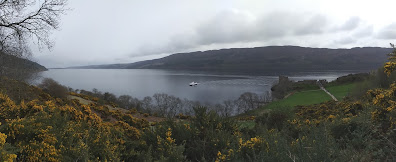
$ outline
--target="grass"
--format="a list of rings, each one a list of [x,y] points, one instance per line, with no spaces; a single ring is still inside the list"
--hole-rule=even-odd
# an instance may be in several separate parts
[[[315,90],[311,90],[307,91],[297,92],[291,95],[285,99],[274,101],[263,107],[251,111],[244,115],[256,115],[261,114],[261,112],[268,110],[274,110],[281,111],[287,113],[294,113],[291,111],[295,106],[300,105],[307,105],[318,104],[327,101],[332,100],[332,98],[323,91],[319,89]]]
[[[238,115],[240,116],[246,116],[257,115],[261,114],[266,111],[275,110],[287,113],[292,114],[295,106],[300,105],[307,105],[318,104],[326,101],[333,100],[330,96],[323,91],[319,89],[313,90],[308,90],[314,87],[307,87],[307,89],[303,89],[306,91],[297,92],[284,99],[272,102],[265,106],[251,111],[245,114]],[[335,85],[329,84],[325,88],[339,100],[341,100],[350,93],[353,88],[358,84],[356,83],[349,83],[351,84]],[[250,123],[245,123],[248,125]],[[246,125],[242,125],[242,127],[244,126]]]
[[[299,105],[308,105],[321,103],[333,99],[323,91],[321,90],[309,90],[311,91],[307,91],[297,92],[285,99],[272,102],[265,106],[266,109],[273,109],[281,107],[293,107]]]
[[[255,121],[253,120],[249,120],[247,121],[241,121],[237,122],[239,123],[239,129],[247,128],[250,129],[254,128],[255,124]]]
[[[350,93],[353,88],[358,84],[356,83],[352,83],[348,84],[340,85],[335,85],[327,87],[327,85],[325,88],[339,100],[341,100]]]

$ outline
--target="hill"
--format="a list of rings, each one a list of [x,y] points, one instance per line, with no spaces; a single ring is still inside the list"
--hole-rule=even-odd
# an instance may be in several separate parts
[[[6,54],[2,52],[0,52],[0,76],[7,76],[11,78],[15,78],[19,79],[27,77],[30,74],[35,72],[46,71],[47,69],[43,66],[35,62],[31,61],[27,59],[21,58],[11,55]]]
[[[172,69],[212,71],[237,72],[251,72],[249,73],[276,71],[284,72],[303,71],[334,70],[359,70],[366,71],[375,69],[383,64],[387,58],[387,54],[393,50],[389,48],[369,47],[360,47],[349,49],[307,48],[309,47],[287,46],[269,46],[267,47],[245,48],[237,48],[194,52],[173,54],[169,56],[158,59],[143,61],[134,63],[124,64],[99,65],[75,67],[71,68],[109,69]]]

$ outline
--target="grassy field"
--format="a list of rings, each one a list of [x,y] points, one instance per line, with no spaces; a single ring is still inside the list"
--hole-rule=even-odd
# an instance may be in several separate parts
[[[285,99],[272,102],[266,106],[264,107],[267,109],[271,109],[285,107],[293,107],[299,105],[306,105],[317,104],[326,101],[331,100],[331,97],[321,90],[312,90],[308,91],[304,91],[295,93]]]
[[[332,98],[323,91],[321,90],[309,90],[307,91],[297,92],[285,99],[272,102],[265,106],[265,109],[286,109],[286,110],[298,105],[307,105],[318,104],[327,101],[332,100]],[[339,85],[333,85],[325,88],[329,91],[329,92],[335,96],[338,100],[342,100],[343,97],[347,96],[350,91],[356,86],[356,82],[351,84]]]
[[[319,90],[311,90],[307,91],[297,92],[291,95],[285,99],[274,101],[265,106],[258,109],[252,111],[247,114],[248,115],[256,115],[260,114],[264,111],[269,109],[272,110],[277,109],[275,110],[287,112],[293,113],[292,112],[291,110],[295,107],[293,106],[302,105],[308,105],[321,103],[327,101],[332,100],[332,98],[323,91],[318,89]]]
[[[239,127],[240,129],[245,128],[247,128],[252,129],[255,125],[255,121],[253,120],[251,121],[239,121]]]
[[[317,104],[328,101],[333,99],[323,91],[319,89],[315,90],[307,90],[299,92],[296,92],[288,97],[284,99],[272,102],[265,106],[255,110],[250,111],[246,114],[242,114],[241,116],[246,116],[254,115],[256,116],[266,111],[274,110],[281,111],[292,114],[293,112],[293,108],[298,105],[308,105]],[[351,83],[353,84],[337,85],[330,85],[325,88],[339,100],[341,100],[350,93],[351,90],[355,87],[357,83]],[[240,128],[250,128],[254,126],[254,121],[240,121]]]
[[[347,96],[350,92],[356,85],[358,83],[353,83],[349,84],[341,85],[336,85],[327,87],[327,85],[325,88],[339,100],[342,100],[343,98],[343,97]]]

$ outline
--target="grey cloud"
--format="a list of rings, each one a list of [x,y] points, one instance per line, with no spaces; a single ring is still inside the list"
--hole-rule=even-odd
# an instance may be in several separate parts
[[[360,29],[359,29],[355,32],[353,33],[353,37],[358,38],[368,37],[372,35],[374,33],[374,29],[373,25],[369,25],[364,27]]]
[[[306,35],[323,33],[327,22],[326,17],[321,15],[308,15],[296,13],[282,12],[275,12],[256,18],[252,18],[246,13],[230,11],[226,11],[221,13],[202,25],[198,26],[195,30],[195,37],[191,38],[189,46],[196,46],[216,44],[229,43],[249,42],[256,41],[266,41],[277,38],[293,35]],[[178,39],[176,36],[169,44],[170,47],[175,47]]]
[[[146,45],[138,49],[132,56],[152,55],[169,53],[184,52],[204,46],[221,45],[237,43],[262,42],[270,42],[271,40],[299,36],[308,36],[313,35],[317,36],[335,31],[328,27],[330,23],[328,18],[324,15],[318,14],[295,13],[289,12],[274,12],[258,17],[253,17],[247,13],[230,10],[222,12],[205,22],[192,29],[192,31],[171,37],[171,38],[165,45],[159,46],[150,46]],[[352,17],[338,28],[341,30],[350,30],[355,28],[360,23],[360,19],[356,17]],[[346,43],[349,41],[345,39],[346,40],[339,40],[340,43]]]
[[[396,23],[393,23],[381,29],[377,32],[376,37],[380,39],[396,39]]]
[[[353,37],[345,37],[334,41],[334,44],[339,45],[341,44],[342,45],[350,44],[358,42],[356,41],[358,40],[351,38]]]
[[[327,24],[327,19],[325,16],[321,15],[314,15],[308,19],[301,21],[299,25],[301,26],[295,31],[296,36],[297,35],[301,35],[316,34],[320,34],[325,32],[325,28]]]
[[[358,17],[352,17],[349,19],[343,24],[335,29],[335,30],[342,31],[349,31],[357,28],[361,22],[361,19]]]
[[[319,34],[325,32],[325,28],[327,24],[327,19],[325,16],[317,14],[313,15],[285,12],[276,12],[253,19],[246,14],[238,12],[225,12],[217,16],[213,19],[197,27],[196,32],[196,38],[198,45],[205,45],[219,43],[233,43],[242,42],[270,40],[270,39],[293,35],[300,35]]]
[[[291,13],[283,12],[275,12],[267,15],[258,19],[256,23],[255,30],[253,30],[255,36],[262,40],[266,40],[279,37],[283,37],[283,36],[291,34],[289,27],[294,26],[290,24],[295,24],[297,19],[294,19],[292,14]]]
[[[195,30],[197,43],[205,45],[209,44],[218,43],[230,43],[238,41],[249,40],[253,36],[251,32],[253,25],[254,27],[254,22],[250,22],[249,15],[235,11],[223,11],[217,15],[213,18],[199,26]]]
[[[181,51],[185,51],[189,49],[193,48],[197,45],[196,36],[195,36],[191,34],[187,34],[183,35],[178,35],[171,37],[169,42],[165,45],[160,46],[152,44],[145,44],[144,46],[140,46],[135,52],[130,54],[131,57],[135,57],[150,56],[154,55],[163,54],[176,53]]]

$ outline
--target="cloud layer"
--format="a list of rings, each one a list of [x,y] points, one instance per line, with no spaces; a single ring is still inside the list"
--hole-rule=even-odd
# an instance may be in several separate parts
[[[336,46],[352,44],[357,42],[357,38],[370,37],[373,33],[373,27],[363,23],[359,17],[354,16],[337,25],[327,16],[322,14],[306,13],[278,12],[273,12],[257,17],[249,13],[236,10],[226,10],[221,12],[187,32],[172,36],[166,44],[162,45],[146,45],[142,46],[130,56],[142,56],[190,51],[201,49],[205,49],[205,47],[220,48],[231,44],[242,45],[249,46],[249,44],[261,44],[276,45],[280,44],[287,45],[289,41],[294,46],[294,40],[303,39],[325,38],[332,34],[334,38],[326,45]],[[385,33],[380,35],[387,35],[391,30],[391,26],[388,30],[384,29]],[[308,45],[316,45],[313,41]],[[274,44],[274,39],[280,42]],[[300,41],[300,43],[304,45],[304,41]]]
[[[396,43],[396,22],[390,12],[396,4],[395,0],[364,1],[354,0],[306,0],[302,1],[286,0],[269,1],[255,0],[216,0],[185,1],[179,0],[157,1],[150,0],[142,1],[124,1],[115,3],[104,0],[85,0],[83,1],[70,1],[71,11],[61,19],[61,30],[54,33],[55,48],[51,51],[35,51],[34,58],[47,67],[61,67],[96,64],[126,63],[156,58],[174,53],[227,48],[237,48],[276,45],[293,45],[315,47],[340,48],[350,48],[358,46],[377,46],[386,47],[391,43]]]

